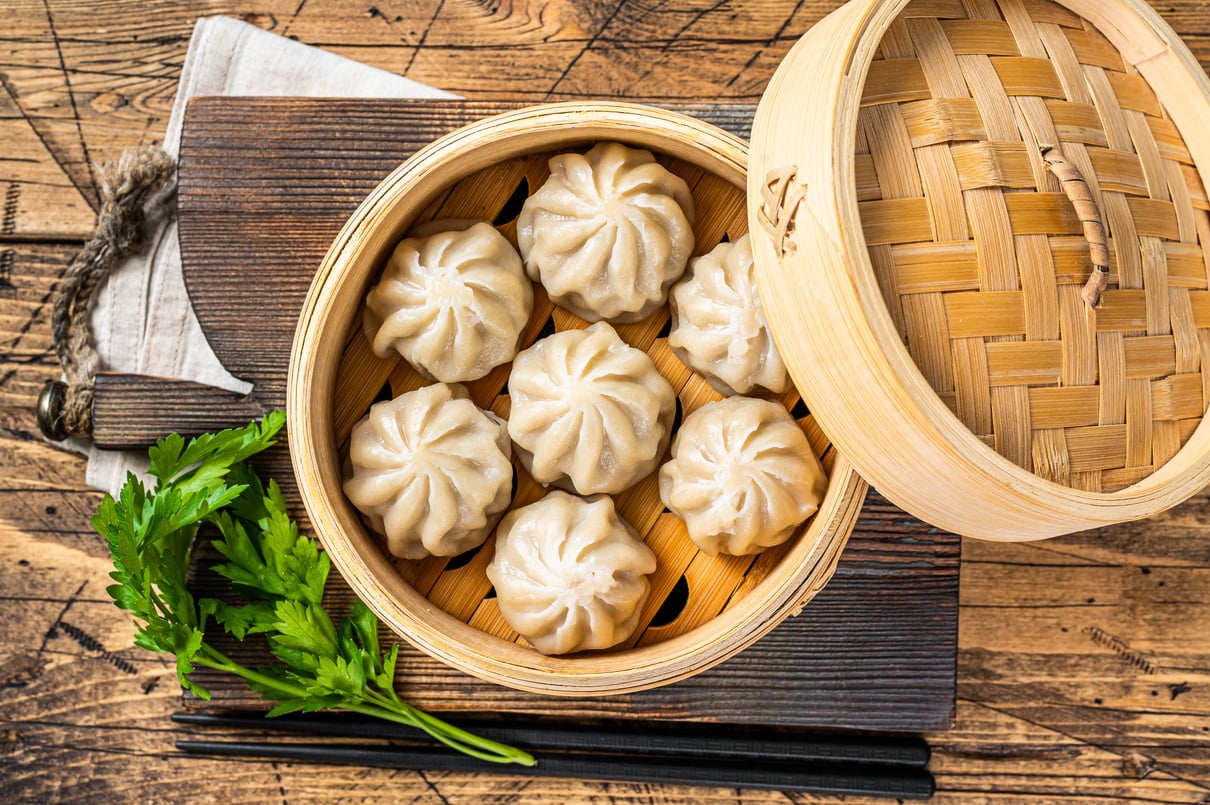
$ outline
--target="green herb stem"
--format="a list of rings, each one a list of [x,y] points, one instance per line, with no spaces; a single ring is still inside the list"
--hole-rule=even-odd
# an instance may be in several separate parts
[[[465,754],[493,763],[534,766],[536,762],[532,755],[522,750],[469,733],[404,703],[405,712],[398,712],[381,705],[363,705],[346,706],[350,711],[391,721],[420,729],[442,743]]]
[[[399,700],[368,691],[367,703],[345,703],[342,709],[362,715],[389,721],[421,730],[442,743],[456,750],[488,762],[534,766],[536,762],[532,755],[519,749],[472,734]],[[263,674],[239,664],[211,646],[204,644],[193,660],[197,664],[216,670],[237,675],[248,681],[292,698],[304,699],[309,693],[303,688]]]
[[[193,658],[193,662],[215,670],[227,672],[237,675],[248,681],[279,692],[291,698],[305,698],[308,694],[306,690],[298,686],[292,685],[284,681],[265,675],[241,665],[207,644],[203,644],[199,653]]]

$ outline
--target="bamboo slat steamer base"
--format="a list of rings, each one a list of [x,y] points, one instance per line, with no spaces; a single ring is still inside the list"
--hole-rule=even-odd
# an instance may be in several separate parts
[[[856,0],[810,30],[783,63],[763,99],[753,128],[750,195],[762,193],[773,239],[754,239],[762,297],[793,377],[812,375],[821,392],[812,406],[831,437],[867,478],[900,506],[943,528],[995,540],[1038,538],[1156,514],[1210,483],[1210,429],[1201,425],[1210,394],[1209,206],[1202,176],[1210,160],[1210,82],[1195,60],[1154,12],[1139,0]],[[1084,223],[1042,157],[1050,145],[1084,176],[1109,235],[1109,287],[1093,310],[1080,297],[1092,265]],[[887,424],[875,437],[864,427],[868,417]],[[816,317],[809,328],[799,326],[805,306]]]
[[[290,438],[300,490],[318,534],[348,582],[385,621],[424,650],[468,672],[505,685],[547,693],[581,696],[643,689],[691,675],[735,653],[804,605],[830,577],[859,509],[866,488],[791,392],[780,399],[794,413],[829,475],[829,487],[819,511],[788,542],[757,557],[709,557],[696,550],[679,519],[662,507],[655,473],[615,497],[620,512],[658,555],[650,595],[633,638],[612,650],[544,658],[517,637],[501,617],[484,570],[492,555],[494,538],[463,557],[407,561],[390,558],[382,539],[370,533],[339,490],[348,434],[374,401],[429,384],[404,361],[376,359],[361,329],[363,299],[401,235],[432,220],[490,220],[515,242],[515,217],[522,200],[546,179],[548,157],[610,138],[655,151],[663,164],[686,180],[695,195],[695,255],[747,233],[744,142],[694,120],[657,109],[610,103],[554,105],[505,114],[455,133],[422,150],[381,184],[349,221],[320,268],[304,307],[292,356],[289,389]],[[677,392],[680,417],[721,396],[670,353],[665,338],[667,306],[646,320],[616,327],[625,341],[647,352]],[[524,346],[553,331],[588,326],[586,321],[552,305],[537,287],[534,313],[522,338]],[[477,406],[508,415],[507,364],[466,386]],[[534,502],[546,492],[517,463],[513,509]]]
[[[737,602],[786,555],[790,542],[755,556],[709,556],[697,550],[685,531],[684,523],[661,504],[655,473],[613,497],[619,513],[658,555],[657,569],[650,578],[652,593],[642,611],[635,633],[617,648],[655,644],[698,627]],[[571,143],[565,148],[509,159],[464,178],[440,194],[416,219],[412,228],[425,231],[424,223],[468,219],[493,221],[516,249],[516,218],[521,200],[541,186],[549,175],[548,159],[557,154],[585,150],[591,143]],[[523,641],[503,619],[484,571],[494,552],[495,533],[482,546],[455,557],[429,557],[423,560],[389,559],[397,571],[417,592],[455,618],[486,633],[511,642]],[[375,400],[393,398],[431,383],[401,358],[380,359],[373,355],[359,319],[350,328],[336,383],[336,433],[342,458],[347,457],[349,433]],[[696,205],[694,256],[704,254],[724,240],[735,240],[748,232],[744,191],[686,161],[659,156],[660,163],[689,184]],[[614,325],[625,342],[649,354],[659,370],[677,392],[678,413],[673,426],[702,405],[725,398],[675,356],[666,343],[670,317],[667,305],[637,323]],[[554,332],[587,327],[591,323],[550,302],[540,285],[535,284],[535,310],[521,338],[521,349]],[[509,413],[508,378],[511,364],[504,364],[481,379],[464,384],[475,404],[506,419]],[[834,471],[836,454],[793,389],[777,398],[791,411],[797,410],[799,422],[828,473]],[[540,500],[550,490],[534,481],[514,455],[515,489],[509,511]],[[389,556],[384,538],[376,538],[379,548]]]

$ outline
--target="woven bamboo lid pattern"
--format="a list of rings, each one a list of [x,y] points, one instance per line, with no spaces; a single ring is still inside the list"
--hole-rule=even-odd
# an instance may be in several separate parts
[[[1052,3],[945,3],[911,4],[881,40],[881,57],[871,64],[858,122],[857,189],[866,242],[893,319],[926,380],[971,431],[1011,461],[1057,483],[1094,491],[1114,492],[1141,480],[1168,461],[1189,438],[1205,411],[1201,339],[1210,337],[1210,310],[1205,253],[1198,234],[1210,235],[1206,193],[1180,134],[1147,84],[1103,35],[1077,15]],[[1110,234],[1110,288],[1092,313],[1079,296],[1092,264],[1081,221],[1039,153],[1040,144],[1057,144],[1086,179]]]
[[[1008,539],[1040,537],[1154,513],[1204,486],[1206,463],[1201,439],[1174,467],[1167,467],[1198,430],[1210,395],[1210,377],[1202,366],[1210,354],[1210,205],[1196,161],[1169,110],[1176,103],[1206,117],[1206,76],[1162,22],[1141,3],[1054,3],[1047,0],[917,0],[911,3],[854,1],[812,31],[775,78],[755,126],[750,190],[764,193],[758,215],[773,241],[761,260],[764,298],[810,297],[807,307],[847,330],[843,308],[873,323],[856,325],[852,338],[858,349],[893,336],[906,346],[906,356],[843,358],[815,383],[828,349],[852,350],[840,334],[810,335],[811,346],[788,345],[796,382],[829,432],[871,482],[914,513],[961,533]],[[816,129],[831,125],[837,152],[851,154],[852,166],[810,169],[810,131],[788,137],[776,110],[803,74],[795,56],[837,68],[852,97],[839,96]],[[1093,309],[1080,296],[1098,252],[1088,241],[1099,217],[1108,236],[1108,287]],[[1166,87],[1167,106],[1154,87],[1155,77],[1184,71],[1183,85]],[[902,425],[900,440],[881,427],[880,408]],[[807,99],[804,119],[830,101],[822,90]],[[808,390],[814,384],[827,398],[846,394],[860,403],[835,405]],[[845,277],[803,281],[806,272],[838,269]],[[1079,191],[1078,173],[1086,181],[1081,211],[1068,195]],[[962,455],[918,458],[934,448]],[[1113,42],[1088,17],[1095,16],[1116,38]],[[838,251],[847,263],[839,267],[826,251]],[[828,84],[828,70],[817,71],[816,83]]]

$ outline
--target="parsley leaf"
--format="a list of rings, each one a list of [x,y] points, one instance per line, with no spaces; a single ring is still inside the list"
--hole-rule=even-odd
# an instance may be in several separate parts
[[[534,765],[531,754],[465,732],[402,701],[394,691],[399,645],[381,650],[376,616],[360,601],[355,601],[348,616],[335,623],[321,602],[331,563],[313,540],[299,533],[279,486],[271,480],[266,486],[245,461],[270,446],[285,423],[284,413],[272,412],[260,422],[187,440],[174,433],[149,450],[153,490],[131,473],[117,498],[106,495],[92,520],[93,527],[107,541],[114,567],[107,591],[118,607],[130,613],[136,624],[135,644],[151,651],[173,654],[182,686],[205,700],[211,695],[189,677],[198,665],[242,676],[253,689],[275,704],[268,716],[337,707],[415,727],[455,749],[491,762]],[[185,583],[196,536],[201,524],[213,525],[220,533],[213,545],[227,561],[212,568],[231,582],[246,602],[237,605],[211,598],[195,599]],[[247,669],[206,642],[205,629],[211,618],[239,641],[263,633],[278,664],[262,669]]]

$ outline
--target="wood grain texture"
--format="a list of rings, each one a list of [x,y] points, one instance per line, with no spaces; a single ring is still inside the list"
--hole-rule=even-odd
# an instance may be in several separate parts
[[[254,383],[253,398],[269,387],[268,405],[277,405],[294,333],[287,325],[296,320],[307,287],[298,280],[312,276],[328,245],[311,239],[338,232],[349,213],[399,161],[440,134],[511,107],[493,103],[368,101],[342,102],[336,115],[326,115],[327,101],[214,98],[191,102],[186,116],[180,166],[180,233],[185,279],[204,329],[227,366]],[[444,698],[447,691],[473,692],[475,707],[501,711],[725,721],[915,732],[937,729],[950,721],[958,542],[882,503],[862,511],[858,542],[844,553],[839,574],[848,581],[829,586],[818,612],[816,603],[752,652],[743,652],[716,671],[658,691],[572,703],[523,694],[466,678],[412,651],[407,654],[412,673],[403,693],[440,711],[467,707]],[[684,110],[743,135],[753,110],[752,105],[696,105]],[[223,686],[217,704],[247,706],[250,698],[240,689]],[[332,185],[339,187],[335,203],[327,203]],[[335,600],[347,601],[348,590],[341,586]],[[446,582],[460,577],[453,569],[444,574]]]
[[[431,711],[523,713],[561,717],[644,719],[899,732],[933,732],[949,726],[952,710],[954,624],[957,611],[957,539],[908,518],[876,495],[872,495],[831,582],[802,612],[729,661],[682,682],[632,694],[576,699],[529,694],[473,679],[405,646],[401,652],[401,695]],[[210,707],[264,708],[240,681],[202,670],[195,677],[214,694]],[[228,655],[254,667],[269,658],[262,645],[241,644],[216,636]],[[345,611],[353,595],[347,586],[334,578],[324,600],[335,611]],[[199,572],[198,594],[220,596],[226,586],[221,579]],[[220,558],[211,552],[199,560],[201,567]]]
[[[267,407],[285,407],[284,357],[289,355],[297,315],[315,270],[347,217],[386,175],[418,148],[470,121],[520,106],[515,103],[484,102],[330,101],[321,116],[315,103],[296,99],[257,99],[238,104],[216,98],[192,100],[182,142],[181,173],[192,181],[180,197],[180,237],[193,262],[186,267],[186,283],[212,347],[231,373],[256,385],[254,396]],[[747,135],[753,106],[690,104],[675,107],[686,114],[696,114],[743,137]],[[232,295],[230,282],[252,265],[258,281],[273,289],[272,299],[259,294]],[[229,235],[239,233],[234,252]]]
[[[105,599],[105,548],[87,526],[100,494],[85,488],[81,457],[38,437],[32,409],[37,390],[58,372],[50,350],[48,295],[92,221],[74,212],[66,225],[58,201],[23,190],[19,194],[20,232],[0,233],[0,795],[4,802],[304,802],[513,803],[771,803],[840,801],[757,792],[406,772],[189,758],[176,753],[172,741],[198,734],[167,722],[181,697],[169,664],[130,645],[131,627]],[[86,3],[79,0],[25,0],[5,7],[0,33],[0,115],[5,145],[29,129],[50,155],[5,163],[5,179],[29,186],[51,175],[62,198],[70,187],[88,205],[97,199],[90,164],[161,136],[194,20],[204,14],[229,13],[268,29],[477,98],[531,101],[586,96],[756,100],[790,44],[839,0],[792,2],[681,0],[673,3],[427,0],[353,5],[335,0]],[[963,541],[956,720],[953,729],[931,736],[940,803],[1032,803],[1205,802],[1210,794],[1210,578],[1210,499],[1205,493],[1148,521],[1023,546]],[[1202,0],[1151,2],[1205,65],[1210,65],[1210,3]]]
[[[1,69],[17,115],[38,135],[64,179],[88,205],[98,204],[95,164],[109,160],[131,145],[154,142],[162,136],[190,32],[198,16],[221,14],[471,98],[535,101],[611,96],[644,101],[713,98],[756,101],[788,49],[809,27],[840,5],[842,0],[740,0],[722,4],[709,0],[683,0],[673,3],[537,0],[487,3],[417,0],[354,4],[333,0],[218,0],[203,4],[124,0],[96,6],[80,0],[22,1],[7,18],[0,40],[5,55]],[[1151,1],[1203,61],[1210,59],[1210,23],[1201,0]],[[29,197],[30,236],[86,234],[92,222],[74,215],[70,226],[61,226]]]
[[[112,372],[100,372],[95,376],[92,441],[96,446],[105,449],[120,449],[153,444],[155,439],[173,432],[190,436],[241,426],[264,415],[266,410],[251,397],[194,382]]]

